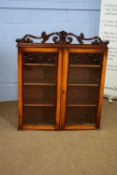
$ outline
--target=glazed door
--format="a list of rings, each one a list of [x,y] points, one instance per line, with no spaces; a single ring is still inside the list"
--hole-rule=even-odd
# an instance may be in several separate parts
[[[59,51],[58,49],[54,48],[23,48],[23,50],[19,50],[19,71],[20,69],[19,78],[19,106],[20,110],[19,115],[20,115],[19,120],[19,128],[28,129],[41,129],[48,130],[57,129],[59,128],[60,112],[60,105],[61,83],[61,77],[62,55],[61,50]],[[22,67],[22,72],[21,70]]]
[[[61,124],[62,129],[92,129],[96,128],[96,124],[99,117],[99,113],[98,112],[100,107],[99,100],[101,96],[100,88],[103,59],[103,51],[99,49],[87,49],[81,48],[77,49],[71,48],[70,47],[69,52],[66,48],[64,51],[63,72],[64,78],[63,76],[62,85],[62,104],[61,108],[62,113]]]

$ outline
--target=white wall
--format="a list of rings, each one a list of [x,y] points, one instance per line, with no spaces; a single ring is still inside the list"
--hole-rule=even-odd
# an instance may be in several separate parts
[[[89,36],[98,35],[99,26],[100,4],[100,0],[57,0],[59,1],[53,0],[6,0],[2,1],[0,0],[0,101],[16,100],[17,98],[17,50],[15,40],[19,38],[28,33],[36,35],[40,35],[42,31],[46,31],[47,33],[51,32],[64,30],[78,34],[82,32],[88,37]]]

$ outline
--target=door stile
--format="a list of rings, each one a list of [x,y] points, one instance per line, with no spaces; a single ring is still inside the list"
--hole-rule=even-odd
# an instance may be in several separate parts
[[[61,93],[62,79],[62,70],[63,70],[62,68],[63,64],[62,66],[63,62],[63,58],[62,49],[59,49],[58,64],[57,80],[57,91],[56,95],[57,93],[56,100],[56,124],[55,128],[56,130],[60,129],[60,125],[61,121],[60,123],[60,119],[61,111],[60,113],[61,109]]]
[[[96,128],[100,128],[101,113],[102,110],[103,98],[104,85],[105,81],[106,70],[107,60],[107,51],[109,50],[105,50],[104,53],[102,67],[102,73],[100,74],[102,74],[100,82],[100,85],[98,99],[98,104],[96,118]]]
[[[18,121],[18,129],[22,129],[23,121],[23,95],[22,80],[23,73],[22,70],[23,72],[22,67],[22,61],[23,63],[22,56],[22,52],[21,48],[18,48],[18,112],[19,116]]]
[[[66,111],[66,107],[67,93],[67,88],[68,74],[68,64],[69,60],[68,55],[68,49],[65,48],[63,51],[63,65],[62,70],[63,68],[62,75],[62,89],[61,104],[61,129],[64,129],[65,127],[65,121]]]

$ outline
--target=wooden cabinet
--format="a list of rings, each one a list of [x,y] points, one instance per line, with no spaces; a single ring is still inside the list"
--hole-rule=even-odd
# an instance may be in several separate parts
[[[95,129],[100,127],[100,123],[102,106],[104,85],[107,57],[107,46],[108,42],[103,42],[99,37],[89,38],[90,39],[84,38],[83,34],[77,36],[71,33],[67,33],[63,31],[62,32],[49,34],[42,33],[41,37],[37,37],[30,35],[25,35],[22,39],[17,39],[18,47],[18,102],[19,124],[19,129],[49,130],[80,129]],[[48,44],[44,42],[52,36],[54,43]],[[79,44],[71,44],[73,36],[79,41]],[[32,39],[41,39],[43,43],[32,43]],[[93,41],[93,44],[82,44],[86,40]]]

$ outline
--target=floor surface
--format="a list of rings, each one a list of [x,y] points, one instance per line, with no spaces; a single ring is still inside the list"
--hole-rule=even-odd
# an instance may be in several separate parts
[[[8,102],[0,103],[0,175],[94,175],[117,175],[117,102],[109,103],[105,100],[102,115],[101,130],[85,131],[22,131],[17,131],[17,102]]]

